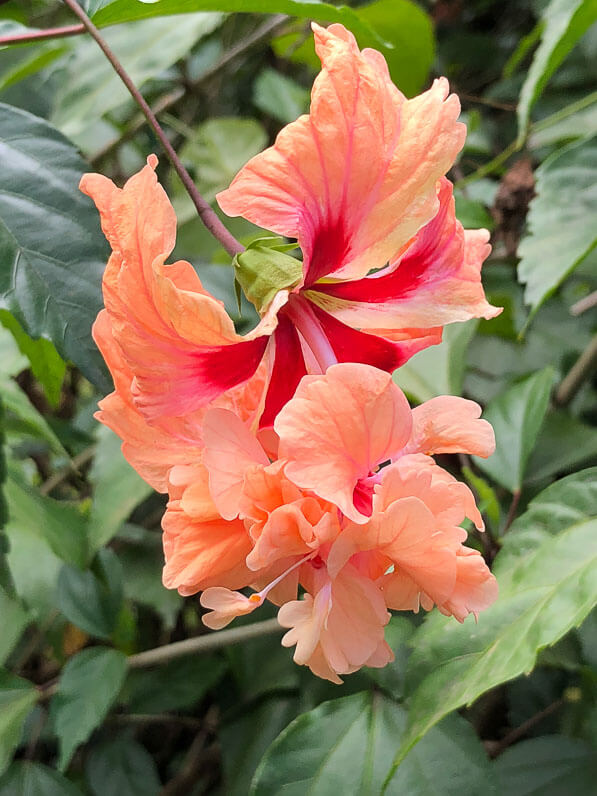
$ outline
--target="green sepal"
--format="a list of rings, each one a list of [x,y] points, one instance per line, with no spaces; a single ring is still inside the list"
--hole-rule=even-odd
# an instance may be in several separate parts
[[[236,256],[233,261],[236,281],[241,287],[247,298],[256,308],[260,315],[264,313],[275,296],[280,290],[293,288],[300,283],[303,273],[303,262],[285,253],[297,248],[297,243],[285,243],[281,237],[268,237],[255,240],[241,253]]]

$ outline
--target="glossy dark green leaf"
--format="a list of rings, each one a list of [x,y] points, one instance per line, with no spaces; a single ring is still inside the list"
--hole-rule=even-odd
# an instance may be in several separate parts
[[[90,735],[103,721],[108,711],[115,700],[124,681],[127,667],[127,659],[123,653],[104,647],[92,647],[78,653],[69,660],[62,671],[57,692],[50,703],[50,714],[54,730],[59,740],[59,756],[58,769],[65,770],[77,746],[85,742]]]
[[[79,192],[78,183],[87,166],[70,143],[46,121],[11,106],[0,104],[0,159],[3,163],[0,182],[0,305],[10,310],[32,337],[48,336],[63,358],[74,362],[89,379],[103,390],[108,392],[109,382],[101,357],[91,338],[91,325],[101,305],[101,277],[107,257],[107,246],[100,229],[98,216],[91,201]]]
[[[405,728],[407,715],[403,707],[378,693],[363,692],[327,702],[294,720],[278,737],[267,751],[254,777],[251,789],[252,796],[274,796],[281,793],[297,796],[308,792],[314,796],[332,796],[339,793],[356,793],[367,796],[380,793],[390,766],[391,757]],[[458,717],[452,717],[429,735],[416,754],[409,755],[388,786],[386,793],[394,795],[427,796],[437,793],[437,780],[441,777],[443,795],[450,796],[462,793],[462,787],[469,787],[473,793],[480,786],[485,793],[495,794],[489,765],[482,747],[468,724]]]
[[[525,302],[535,311],[597,244],[597,229],[586,220],[594,217],[597,212],[597,137],[587,141],[581,141],[556,152],[541,164],[537,172],[536,196],[530,206],[527,222],[528,234],[521,242],[518,252],[521,259],[518,268],[518,280],[525,285]]]
[[[214,656],[189,656],[166,664],[148,669],[133,670],[129,673],[123,695],[123,699],[132,713],[159,713],[179,710],[190,711],[223,676],[227,668],[224,659]]]
[[[504,752],[494,763],[494,769],[502,793],[514,796],[567,796],[593,793],[597,776],[597,756],[593,747],[581,740],[559,735],[551,735],[522,741]]]
[[[533,449],[547,410],[554,374],[552,368],[546,368],[509,387],[489,404],[483,415],[493,426],[496,438],[496,449],[494,454],[487,459],[473,457],[477,466],[497,482],[512,492],[520,490],[523,482],[527,463]]]
[[[36,702],[38,693],[33,684],[4,670],[0,669],[0,774],[4,772],[10,761],[13,752],[19,743],[24,722],[32,707]]]
[[[299,711],[299,697],[271,695],[269,699],[263,700],[245,710],[231,722],[224,725],[219,732],[221,742],[225,789],[226,796],[247,796],[248,786],[262,757],[270,745],[287,725],[295,718]],[[257,733],[254,728],[260,728]]]
[[[115,629],[122,602],[122,570],[120,564],[113,551],[105,548],[99,552],[92,569],[83,571],[65,564],[58,577],[57,605],[65,617],[76,626],[88,633],[99,638],[109,638]]]
[[[597,0],[551,0],[542,14],[542,29],[541,42],[535,54],[521,91],[517,109],[520,143],[524,140],[528,125],[532,108],[550,78],[566,56],[585,32],[597,19]]]
[[[82,792],[67,778],[51,768],[36,762],[20,760],[13,762],[0,781],[0,796],[82,796]]]
[[[85,772],[87,781],[94,796],[156,796],[160,792],[161,786],[155,762],[145,748],[133,739],[120,734],[116,737],[98,744],[93,747],[86,761]]]
[[[413,652],[409,661],[407,684],[411,694],[408,726],[396,763],[400,761],[414,744],[438,721],[449,712],[472,702],[486,691],[523,673],[531,671],[540,650],[556,642],[584,620],[597,601],[597,518],[565,526],[556,536],[548,536],[521,557],[500,553],[493,565],[500,589],[499,599],[480,615],[477,625],[471,616],[462,624],[438,614],[431,615],[413,637]]]
[[[200,11],[242,12],[246,13],[283,14],[329,22],[339,22],[344,24],[356,33],[365,33],[372,36],[371,30],[360,18],[357,13],[345,5],[336,6],[319,0],[162,0],[158,3],[132,3],[127,0],[102,0],[101,7],[93,17],[94,23],[101,26],[151,17]],[[380,39],[373,34],[376,41],[380,44]]]

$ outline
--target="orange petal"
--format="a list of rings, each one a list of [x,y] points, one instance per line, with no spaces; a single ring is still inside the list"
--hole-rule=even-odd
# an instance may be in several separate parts
[[[229,410],[214,408],[206,412],[202,429],[205,448],[203,460],[209,472],[210,491],[215,504],[223,518],[230,520],[238,515],[242,487],[247,469],[256,464],[265,466],[269,465],[269,460],[260,444],[237,415]]]
[[[330,367],[324,376],[309,376],[303,378],[294,397],[278,415],[274,427],[280,438],[279,456],[287,461],[284,473],[298,486],[311,490],[324,499],[334,503],[354,522],[365,522],[367,518],[354,507],[353,496],[360,479],[366,479],[382,463],[396,455],[403,447],[410,434],[411,412],[408,403],[399,388],[393,383],[390,375],[367,365],[344,363]]]
[[[120,189],[102,175],[88,174],[81,179],[81,190],[94,200],[100,212],[102,227],[113,251],[104,274],[103,291],[113,339],[131,376],[129,390],[137,407],[149,420],[169,416],[174,417],[190,413],[253,375],[262,359],[269,336],[276,323],[276,312],[286,299],[285,295],[276,296],[275,306],[265,320],[245,339],[237,335],[223,305],[205,290],[191,265],[185,262],[164,264],[175,243],[176,219],[172,208],[154,173],[158,159],[151,155],[146,166]]]
[[[429,400],[414,409],[412,413],[413,423],[411,437],[406,449],[408,453],[420,453],[431,454],[464,452],[486,458],[495,451],[495,437],[492,427],[487,421],[480,419],[481,409],[475,402],[455,396],[440,396]]]
[[[437,185],[440,209],[433,219],[417,233],[406,250],[385,269],[363,279],[349,282],[316,284],[306,295],[319,306],[343,322],[365,329],[382,329],[395,330],[420,327],[433,327],[478,317],[493,318],[502,311],[486,302],[480,275],[481,265],[490,253],[489,234],[486,230],[464,231],[456,216],[451,182],[444,178]]]
[[[205,625],[213,630],[219,630],[226,626],[238,616],[249,614],[262,604],[263,600],[258,594],[252,594],[249,598],[239,592],[220,587],[210,587],[202,593],[200,600],[202,607],[212,609],[201,617]]]
[[[259,225],[299,240],[305,259],[305,281],[308,286],[328,273],[343,279],[363,277],[372,269],[384,266],[437,211],[436,182],[450,168],[465,139],[465,126],[457,122],[460,109],[458,98],[449,94],[447,81],[441,77],[422,95],[408,101],[392,83],[383,56],[367,49],[361,53],[352,34],[340,25],[331,25],[327,30],[313,23],[316,49],[323,67],[313,86],[310,116],[303,116],[280,132],[274,146],[253,158],[239,173],[229,189],[217,195],[221,208],[230,215],[241,215]]]

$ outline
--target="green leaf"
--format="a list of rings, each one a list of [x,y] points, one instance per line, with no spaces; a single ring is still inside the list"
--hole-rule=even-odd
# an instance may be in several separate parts
[[[551,0],[542,16],[543,29],[541,43],[536,51],[531,65],[521,91],[517,109],[519,132],[518,142],[522,145],[527,132],[532,107],[542,92],[549,79],[576,43],[597,18],[597,0]]]
[[[560,111],[533,125],[528,144],[532,150],[566,141],[592,138],[597,128],[597,91],[596,91],[567,106]]]
[[[438,345],[432,346],[418,353],[394,373],[394,380],[408,395],[418,402],[422,402],[434,397],[445,394],[460,395],[466,367],[466,351],[478,325],[478,321],[473,320],[465,323],[451,325],[445,328],[442,342]]]
[[[269,699],[263,700],[247,708],[232,722],[224,725],[218,733],[221,744],[224,779],[224,793],[228,796],[247,796],[247,788],[264,753],[280,733],[299,712],[298,697],[272,695]],[[257,733],[254,728],[259,728]]]
[[[571,794],[588,794],[594,792],[597,775],[597,757],[592,746],[580,740],[564,736],[552,735],[523,741],[506,750],[493,764],[502,793],[514,796],[571,796]]]
[[[498,529],[500,521],[500,506],[494,490],[491,487],[486,480],[476,474],[468,467],[465,466],[461,469],[466,480],[475,491],[478,497],[478,507],[481,514],[486,515],[493,528]]]
[[[268,67],[262,71],[255,82],[253,99],[255,106],[265,113],[284,123],[290,123],[308,110],[310,99],[310,92],[291,79]]]
[[[13,752],[19,743],[21,738],[22,728],[26,718],[37,699],[38,694],[37,690],[31,683],[4,670],[0,670],[0,774],[5,771],[11,759]]]
[[[133,528],[135,532],[139,532],[140,538],[130,540],[122,534],[118,539],[118,557],[126,574],[124,581],[124,596],[129,600],[152,608],[161,617],[165,630],[173,630],[183,600],[176,590],[166,588],[162,582],[162,571],[164,563],[164,556],[161,535],[136,526],[126,526],[126,530]]]
[[[418,5],[410,0],[378,0],[358,9],[359,18],[370,26],[379,37],[389,42],[393,46],[389,47],[382,46],[371,36],[357,36],[361,48],[370,47],[379,49],[386,58],[392,79],[401,91],[408,96],[413,96],[423,88],[427,80],[435,55],[434,27],[430,16]]]
[[[528,460],[533,449],[547,410],[554,373],[550,367],[535,373],[510,387],[491,402],[484,412],[484,418],[492,424],[496,438],[496,449],[494,454],[487,459],[473,457],[477,466],[501,485],[513,492],[521,490]]]
[[[115,629],[122,602],[122,570],[120,564],[113,551],[104,548],[98,554],[92,570],[83,571],[65,564],[58,577],[57,605],[66,618],[79,628],[96,637],[108,639]]]
[[[394,764],[399,764],[408,751],[442,717],[463,705],[470,704],[483,693],[532,669],[539,651],[556,642],[585,619],[597,601],[597,518],[568,526],[555,536],[549,536],[519,559],[509,554],[498,553],[494,568],[500,589],[499,599],[480,615],[477,625],[471,616],[462,624],[438,614],[430,615],[413,637],[407,680],[411,693],[408,728]]]
[[[150,3],[132,3],[128,0],[102,0],[101,7],[93,17],[94,24],[101,26],[151,17],[200,11],[213,11],[270,14],[285,14],[302,18],[341,23],[348,27],[356,34],[361,32],[372,36],[372,30],[360,20],[360,16],[345,5],[336,6],[319,0],[162,0]],[[373,34],[378,45],[384,41]]]
[[[11,313],[0,310],[0,323],[11,332],[22,354],[26,356],[30,363],[33,374],[43,387],[47,398],[52,407],[57,407],[61,394],[61,389],[66,369],[66,364],[58,354],[52,342],[43,338],[35,340],[25,333],[18,321]]]
[[[45,336],[52,340],[61,356],[74,362],[88,379],[106,392],[111,388],[102,359],[91,338],[90,326],[101,305],[101,278],[107,256],[107,246],[100,229],[97,213],[91,201],[77,190],[79,179],[87,167],[73,146],[46,121],[8,105],[0,104],[0,160],[3,165],[0,177],[0,250],[5,267],[0,272],[0,306],[11,311],[28,334],[34,338]]]
[[[20,59],[11,67],[2,72],[0,79],[0,91],[4,91],[5,89],[38,72],[52,63],[60,56],[68,51],[68,46],[63,43],[58,41],[54,42],[49,42],[32,48]],[[0,25],[0,32],[3,36],[3,25]],[[0,51],[5,48],[0,46]]]
[[[586,424],[564,411],[551,411],[547,416],[534,450],[529,460],[526,478],[527,482],[533,482],[566,472],[597,459],[597,429],[593,426]]]
[[[59,756],[58,767],[61,772],[65,770],[76,748],[87,740],[92,732],[101,724],[115,700],[124,681],[127,668],[127,658],[123,653],[104,647],[96,647],[83,650],[68,660],[62,671],[57,691],[50,704],[50,715],[54,729],[59,741]]]
[[[103,53],[92,39],[81,36],[68,60],[52,117],[53,124],[77,143],[84,144],[87,130],[92,123],[127,100],[130,94]],[[222,21],[222,14],[199,14],[188,14],[183,23],[176,17],[144,20],[116,27],[104,34],[106,42],[118,57],[132,81],[140,87],[148,80],[158,75],[186,54],[199,39],[215,30]]]
[[[89,552],[91,556],[101,547],[111,540],[136,506],[140,503],[152,492],[152,488],[144,482],[123,457],[121,451],[121,441],[108,427],[102,427],[98,433],[99,439],[89,480],[94,484],[93,500],[89,522]]]
[[[521,259],[518,268],[519,281],[526,284],[524,302],[531,306],[533,314],[570,273],[597,244],[597,228],[586,220],[593,218],[597,212],[597,137],[587,141],[576,142],[556,152],[537,169],[536,197],[531,202],[528,218],[528,233],[519,246],[518,253]]]
[[[223,659],[215,656],[191,656],[149,669],[131,670],[127,679],[123,699],[132,713],[158,713],[181,710],[189,711],[204,697],[210,689],[220,681],[227,668]]]
[[[363,692],[324,703],[313,710],[296,718],[278,737],[267,751],[254,777],[251,789],[252,796],[276,796],[281,793],[291,796],[308,793],[314,796],[332,796],[339,793],[357,793],[364,796],[380,793],[387,773],[390,759],[406,724],[407,713],[400,705],[378,693]],[[472,729],[464,720],[454,716],[430,735],[415,753],[409,756],[390,783],[386,793],[413,796],[430,796],[437,793],[437,781],[442,783],[442,796],[456,796],[464,791],[493,794],[491,771],[483,750]]]
[[[0,376],[0,392],[4,404],[7,411],[14,415],[17,421],[16,425],[20,432],[27,436],[32,436],[47,443],[52,452],[68,458],[68,454],[60,441],[43,416],[33,405],[25,393],[15,381]]]
[[[218,192],[227,188],[240,169],[252,157],[260,152],[267,145],[267,135],[262,125],[255,119],[231,117],[224,117],[209,120],[199,126],[193,136],[186,141],[180,151],[180,156],[186,164],[195,171],[199,189],[208,201],[212,201]]]
[[[40,796],[81,796],[81,791],[68,779],[56,771],[39,763],[19,760],[13,763],[5,774],[0,780],[0,796]]]
[[[0,634],[0,666],[4,664],[19,640],[26,627],[30,624],[31,618],[28,613],[22,606],[17,599],[10,596],[0,587],[0,616],[2,619],[2,630]]]
[[[282,238],[259,238],[250,243],[244,251],[234,257],[235,276],[245,295],[261,314],[265,312],[274,298],[280,290],[293,288],[301,281],[303,274],[303,262],[285,253],[285,252],[296,248],[296,244],[285,244]]]
[[[535,548],[544,542],[550,537],[559,533],[567,528],[597,516],[597,468],[593,467],[573,474],[554,483],[544,490],[530,502],[525,513],[514,521],[507,535],[501,540],[502,546],[500,557],[501,566],[505,566],[506,557],[510,558],[513,566],[520,562],[524,556],[534,552]]]
[[[10,513],[10,525],[22,529],[27,529],[33,534],[47,542],[56,555],[66,562],[75,566],[84,566],[87,556],[86,522],[78,508],[63,501],[57,501],[39,494],[19,476],[17,470],[11,468],[5,489]]]
[[[97,796],[156,796],[162,789],[154,760],[143,746],[133,739],[121,735],[99,744],[94,745],[87,759],[85,768],[86,778],[92,793]]]

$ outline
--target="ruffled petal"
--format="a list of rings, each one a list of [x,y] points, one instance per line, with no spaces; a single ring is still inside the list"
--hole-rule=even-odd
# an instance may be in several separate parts
[[[200,603],[204,608],[212,609],[202,616],[203,623],[212,630],[219,630],[226,626],[238,616],[249,614],[261,605],[263,601],[260,595],[254,593],[248,597],[239,592],[220,587],[210,587],[203,592],[200,598]]]
[[[267,315],[255,330],[244,338],[237,335],[222,303],[206,292],[192,266],[188,262],[164,263],[174,246],[177,218],[154,172],[158,159],[151,155],[146,166],[120,189],[102,175],[88,174],[81,179],[81,190],[94,200],[100,212],[102,228],[113,250],[104,274],[103,291],[112,337],[131,376],[129,389],[135,405],[148,420],[190,413],[236,385],[244,382],[256,372],[276,322],[276,313],[288,297],[284,291],[277,295]]]
[[[405,449],[405,453],[423,453],[428,455],[446,453],[467,453],[487,458],[495,451],[495,437],[492,426],[486,420],[480,419],[481,407],[473,401],[455,396],[439,396],[425,402],[414,409],[412,413],[413,426],[410,439]]]
[[[217,196],[220,206],[228,215],[241,215],[259,225],[283,235],[298,238],[304,254],[306,286],[326,275],[347,279],[364,277],[371,269],[383,267],[437,211],[436,181],[448,171],[465,139],[465,126],[457,122],[460,106],[457,97],[449,94],[447,81],[441,78],[423,95],[407,100],[391,82],[385,61],[379,53],[368,50],[360,52],[353,35],[340,25],[331,25],[327,30],[313,23],[316,49],[323,67],[313,86],[310,115],[301,117],[280,132],[274,146],[253,158],[239,173],[229,188]]]
[[[285,475],[301,488],[310,489],[322,498],[334,503],[354,522],[365,522],[367,518],[356,509],[353,501],[354,491],[360,479],[367,479],[380,464],[397,455],[409,437],[411,429],[411,411],[405,397],[388,374],[367,365],[346,363],[331,366],[324,376],[308,376],[303,378],[293,399],[282,410],[273,425],[280,438],[279,456],[286,460]]]
[[[255,437],[235,413],[225,409],[214,408],[206,411],[202,429],[205,448],[203,460],[209,474],[209,482],[211,495],[218,510],[224,519],[231,520],[238,516],[242,488],[246,470],[257,464],[265,467],[269,464],[269,460],[263,449]]]
[[[313,302],[342,321],[360,328],[401,329],[408,327],[429,327],[481,317],[488,319],[500,314],[501,308],[492,307],[486,300],[480,276],[481,265],[490,253],[489,234],[486,230],[464,231],[456,216],[451,182],[444,178],[438,182],[439,211],[427,225],[419,231],[406,251],[386,269],[358,281],[317,283],[306,294]]]

